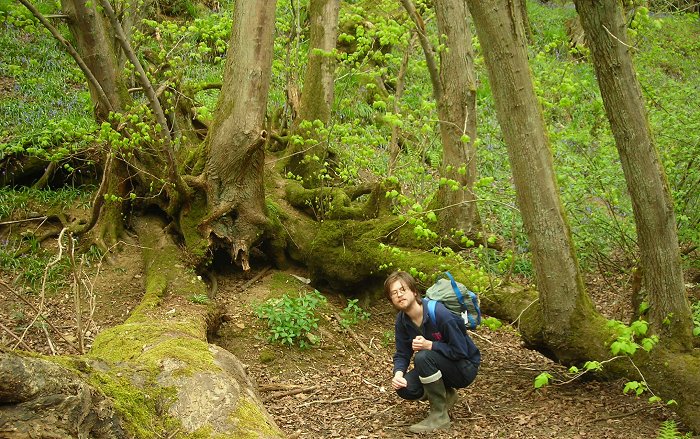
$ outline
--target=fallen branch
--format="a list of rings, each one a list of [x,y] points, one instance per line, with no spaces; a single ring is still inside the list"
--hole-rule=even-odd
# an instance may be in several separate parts
[[[17,341],[23,348],[29,352],[31,352],[32,348],[30,347],[11,330],[1,323],[0,324],[0,328],[1,328],[9,335]]]
[[[268,267],[263,268],[259,273],[250,280],[244,284],[241,288],[240,292],[242,292],[246,290],[253,284],[259,280],[273,267],[269,266],[266,266]]]
[[[347,398],[343,398],[335,400],[316,400],[304,403],[299,405],[300,406],[308,406],[314,404],[337,404],[354,400],[361,399],[368,399],[364,397],[349,397]]]
[[[318,389],[318,386],[312,386],[310,387],[300,388],[289,390],[288,391],[275,393],[263,399],[263,402],[268,402],[268,401],[282,398],[288,396],[296,395],[297,394],[310,392]]]

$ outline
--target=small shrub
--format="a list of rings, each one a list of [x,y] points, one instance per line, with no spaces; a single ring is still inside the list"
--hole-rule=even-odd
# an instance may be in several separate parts
[[[693,334],[696,336],[700,336],[700,301],[696,301],[692,306],[692,312],[693,326],[694,326],[693,330]]]
[[[487,318],[483,318],[481,324],[488,327],[488,328],[492,330],[496,330],[502,327],[503,326],[502,322],[498,319],[494,317],[485,317]]]
[[[340,323],[344,328],[348,328],[357,324],[361,321],[369,320],[370,314],[357,305],[358,299],[350,299],[345,309],[341,313],[341,319]]]
[[[297,344],[302,348],[306,348],[318,343],[319,339],[311,332],[318,328],[318,319],[316,312],[317,305],[326,303],[326,298],[316,290],[312,292],[296,297],[292,297],[286,294],[279,298],[270,299],[253,309],[257,317],[267,319],[269,334],[268,339],[272,342],[290,346]]]

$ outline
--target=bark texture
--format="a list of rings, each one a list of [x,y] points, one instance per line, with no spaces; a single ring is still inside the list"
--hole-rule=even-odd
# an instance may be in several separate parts
[[[35,437],[45,437],[66,439],[79,437],[102,438],[123,438],[128,436],[123,429],[121,416],[115,410],[112,401],[97,389],[91,386],[76,372],[49,361],[4,351],[0,356],[0,436],[9,439]]]
[[[293,124],[293,133],[300,135],[307,141],[302,144],[293,146],[290,150],[291,157],[287,166],[290,171],[303,177],[305,186],[316,187],[322,182],[321,177],[325,167],[324,162],[328,155],[328,142],[317,134],[318,126],[303,128],[299,125],[303,122],[320,121],[324,127],[329,123],[334,99],[334,76],[336,63],[334,51],[337,43],[340,0],[310,0],[309,6],[310,28],[308,63],[305,71],[303,88],[298,115]]]
[[[445,50],[440,51],[439,90],[434,90],[440,122],[440,132],[443,149],[443,158],[441,166],[441,175],[460,184],[455,188],[443,184],[438,191],[437,198],[439,227],[443,233],[448,233],[453,229],[461,229],[469,234],[478,228],[480,222],[473,189],[476,179],[476,152],[475,147],[477,119],[476,114],[476,89],[474,67],[472,41],[467,5],[465,0],[445,0],[434,3],[440,41],[444,38]],[[468,141],[463,140],[463,136],[468,136]]]
[[[648,121],[644,100],[632,61],[631,48],[626,42],[626,25],[620,1],[586,0],[576,0],[575,4],[590,48],[605,108],[615,139],[632,204],[637,232],[643,278],[642,284],[649,306],[648,319],[655,331],[666,337],[666,342],[688,349],[692,346],[692,323],[690,309],[685,290],[674,208],[665,174]]]
[[[470,0],[469,4],[483,51],[494,96],[498,118],[507,146],[516,189],[516,199],[522,215],[525,229],[530,243],[540,300],[544,316],[544,338],[548,346],[559,358],[564,359],[571,355],[571,349],[582,342],[578,334],[582,327],[590,323],[588,319],[593,312],[590,300],[586,294],[573,248],[569,229],[559,197],[548,138],[541,110],[535,93],[527,57],[524,32],[519,9],[522,2],[515,0],[497,0],[485,2]]]
[[[122,76],[122,72],[118,60],[118,52],[112,30],[107,19],[97,11],[98,3],[82,0],[62,0],[61,5],[64,12],[69,17],[67,21],[70,30],[75,39],[77,50],[87,66],[99,83],[110,102],[114,111],[120,111],[124,109],[129,100],[127,88]],[[95,103],[94,111],[98,123],[107,120],[109,112],[108,108],[100,102],[98,91],[88,82],[93,104]]]
[[[229,250],[232,260],[238,262],[245,270],[249,269],[249,249],[259,238],[267,225],[263,181],[265,131],[263,130],[270,79],[273,48],[273,35],[275,20],[275,2],[260,0],[238,0],[235,5],[232,31],[224,76],[224,82],[209,139],[208,157],[206,167],[208,214],[199,226],[204,237]]]

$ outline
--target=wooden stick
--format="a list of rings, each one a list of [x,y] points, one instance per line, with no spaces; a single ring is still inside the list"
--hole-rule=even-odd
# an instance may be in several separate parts
[[[362,349],[373,358],[376,359],[375,353],[371,351],[357,335],[351,328],[345,328]],[[333,313],[338,323],[341,323],[342,319],[337,313]]]
[[[17,341],[20,345],[24,347],[24,349],[30,352],[34,350],[30,347],[22,340],[11,330],[1,323],[0,324],[0,328],[1,328]]]
[[[262,278],[271,268],[271,266],[266,266],[268,267],[263,268],[263,270],[250,280],[243,285],[241,289],[241,293],[242,292],[246,290],[253,284]]]
[[[271,400],[277,399],[302,393],[310,392],[316,390],[319,386],[310,386],[312,387],[300,388],[294,389],[283,392],[273,393],[275,394],[270,395],[263,399],[263,402],[267,402]]]
[[[33,311],[37,313],[39,317],[51,327],[65,342],[77,352],[81,352],[73,343],[68,340],[56,326],[43,316],[35,306],[29,302],[23,297],[7,285],[4,281],[0,280],[0,284],[30,307]]]

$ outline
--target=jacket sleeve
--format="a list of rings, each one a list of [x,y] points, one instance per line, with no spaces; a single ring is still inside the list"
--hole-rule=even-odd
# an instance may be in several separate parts
[[[438,341],[433,341],[432,350],[439,352],[448,358],[453,360],[466,359],[478,366],[480,362],[480,352],[466,333],[466,328],[463,321],[445,308],[442,304],[437,304],[436,311],[437,328],[442,335],[442,340]]]
[[[400,312],[396,317],[395,328],[395,339],[396,351],[393,358],[394,366],[392,375],[399,371],[406,372],[408,368],[413,353],[411,345],[411,341],[401,318],[402,316]]]

